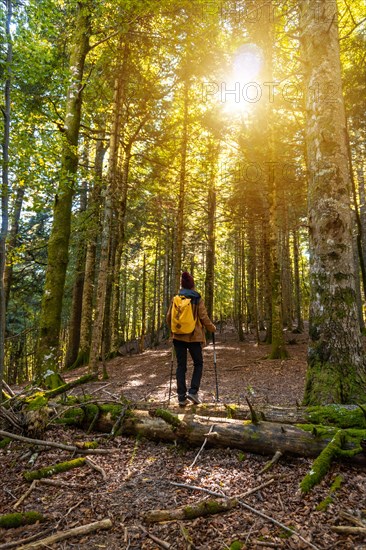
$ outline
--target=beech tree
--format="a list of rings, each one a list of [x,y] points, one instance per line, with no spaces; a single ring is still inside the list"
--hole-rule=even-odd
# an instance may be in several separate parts
[[[352,241],[353,220],[350,205],[351,188],[346,139],[346,121],[343,101],[336,0],[319,2],[315,11],[311,0],[302,0],[300,4],[301,10],[301,42],[305,75],[306,105],[306,135],[308,182],[310,257],[310,279],[311,289],[308,367],[307,380],[304,400],[306,404],[362,402],[366,395],[366,371],[357,311]]]
[[[75,181],[78,164],[78,145],[81,115],[84,65],[86,56],[89,50],[89,40],[91,32],[91,15],[92,3],[88,0],[77,2],[77,11],[74,23],[75,27],[73,41],[71,45],[70,60],[70,81],[67,94],[63,131],[64,131],[61,163],[58,190],[55,198],[52,229],[48,245],[48,259],[45,284],[40,319],[40,333],[37,354],[37,368],[39,374],[49,367],[53,369],[57,368],[59,349],[59,337],[65,280],[68,261],[72,199],[75,191]]]

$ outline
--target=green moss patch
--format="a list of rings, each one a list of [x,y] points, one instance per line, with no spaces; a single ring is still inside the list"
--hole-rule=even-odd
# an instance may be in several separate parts
[[[23,477],[28,481],[32,481],[37,479],[41,479],[50,477],[56,474],[64,472],[74,468],[84,466],[87,458],[81,457],[70,461],[55,464],[38,470],[32,471],[27,471],[23,473]]]
[[[40,513],[32,511],[22,513],[13,513],[7,514],[0,516],[0,527],[6,529],[12,528],[16,528],[21,526],[34,524],[39,521],[40,522],[45,521],[45,519]]]

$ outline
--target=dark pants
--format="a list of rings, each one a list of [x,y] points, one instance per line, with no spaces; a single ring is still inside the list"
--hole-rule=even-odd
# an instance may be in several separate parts
[[[176,371],[177,389],[178,397],[185,397],[187,392],[186,380],[187,362],[187,349],[192,357],[194,367],[189,392],[189,393],[194,394],[198,392],[202,375],[203,367],[203,363],[202,346],[200,342],[185,342],[173,339],[173,342],[177,359],[177,367]]]

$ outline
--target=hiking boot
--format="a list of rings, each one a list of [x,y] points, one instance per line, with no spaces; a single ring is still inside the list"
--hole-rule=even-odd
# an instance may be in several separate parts
[[[195,404],[200,405],[202,402],[198,396],[198,394],[196,393],[188,393],[187,398]]]
[[[179,396],[178,399],[178,403],[180,407],[185,407],[188,403],[187,397],[185,396]]]

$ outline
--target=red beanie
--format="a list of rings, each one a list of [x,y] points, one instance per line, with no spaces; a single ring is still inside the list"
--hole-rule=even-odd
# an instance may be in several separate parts
[[[181,280],[181,284],[182,288],[189,289],[193,289],[194,287],[194,280],[192,276],[187,272],[183,272],[182,275]]]

